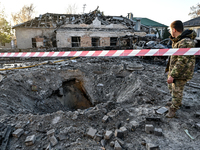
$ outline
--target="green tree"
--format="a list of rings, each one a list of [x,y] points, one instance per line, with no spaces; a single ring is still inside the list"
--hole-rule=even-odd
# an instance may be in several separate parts
[[[24,5],[20,11],[16,13],[12,13],[12,15],[11,13],[12,19],[15,25],[18,24],[25,22],[29,20],[33,19],[33,16],[35,12],[35,8],[32,3],[31,5],[30,3],[30,6]]]
[[[12,33],[11,32],[11,26],[8,21],[7,21],[5,16],[4,9],[1,5],[1,2],[0,5],[0,42],[3,46],[5,43],[9,43],[11,40]]]
[[[197,18],[196,17],[200,16],[200,4],[198,4],[200,3],[196,4],[196,6],[194,6],[190,7],[190,12],[191,13],[187,14],[193,18]]]
[[[163,39],[169,38],[170,34],[168,29],[166,28],[168,27],[166,27],[163,34]]]

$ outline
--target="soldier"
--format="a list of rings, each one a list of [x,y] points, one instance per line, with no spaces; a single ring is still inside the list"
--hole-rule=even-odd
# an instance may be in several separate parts
[[[171,118],[175,117],[177,109],[179,109],[180,105],[181,105],[184,87],[187,81],[188,81],[192,78],[194,70],[195,64],[195,56],[179,56],[173,55],[168,59],[168,64],[165,71],[168,72],[168,77],[167,81],[169,90],[172,96],[172,99],[170,107],[168,112],[165,117]],[[183,24],[181,21],[177,20],[177,21],[172,22],[170,26],[170,34],[171,34],[170,38],[172,41],[172,48],[191,48],[195,47],[195,42],[194,40],[196,36],[196,32],[192,30],[187,30],[183,31],[184,29]]]

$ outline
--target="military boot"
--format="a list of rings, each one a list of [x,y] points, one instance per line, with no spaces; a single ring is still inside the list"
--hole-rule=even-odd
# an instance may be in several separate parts
[[[173,108],[170,107],[168,113],[166,115],[167,118],[172,118],[176,116],[176,113],[177,109]]]

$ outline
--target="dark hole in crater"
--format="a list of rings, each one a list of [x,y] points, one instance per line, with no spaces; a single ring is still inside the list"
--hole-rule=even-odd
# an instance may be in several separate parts
[[[71,79],[71,80],[64,82],[63,83],[62,88],[61,88],[56,92],[58,97],[56,98],[60,101],[63,106],[68,107],[68,108],[73,110],[80,109],[86,109],[93,106],[92,105],[92,104],[86,90],[85,89],[83,85],[83,82],[79,80],[75,79]]]

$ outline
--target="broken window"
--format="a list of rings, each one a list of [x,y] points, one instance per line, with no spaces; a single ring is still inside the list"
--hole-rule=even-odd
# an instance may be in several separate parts
[[[72,47],[80,47],[80,37],[72,37],[71,39],[72,43]]]
[[[98,37],[93,37],[92,40],[92,46],[100,46],[100,38]]]
[[[36,38],[32,38],[32,48],[36,48]]]
[[[118,38],[116,37],[111,37],[110,40],[110,46],[117,46],[117,42]]]

